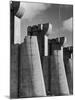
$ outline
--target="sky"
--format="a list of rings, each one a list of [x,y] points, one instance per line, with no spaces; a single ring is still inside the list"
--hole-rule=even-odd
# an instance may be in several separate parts
[[[66,41],[65,46],[72,45],[72,41],[73,37],[72,39],[73,33],[73,6],[71,5],[66,5],[62,4],[64,5],[59,4],[55,4],[43,3],[33,3],[25,2],[21,2],[21,4],[24,8],[24,14],[22,18],[21,19],[21,41],[23,42],[25,37],[27,34],[27,27],[31,25],[35,25],[45,23],[51,23],[52,25],[52,34],[49,35],[49,37],[50,39],[56,37],[65,36],[67,39],[67,43]]]

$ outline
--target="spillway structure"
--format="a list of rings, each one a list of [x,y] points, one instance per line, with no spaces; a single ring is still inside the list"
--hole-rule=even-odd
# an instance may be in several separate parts
[[[25,11],[21,3],[19,2],[15,2],[17,3],[12,2],[11,5],[10,22],[11,22],[10,27],[10,34],[11,32],[10,39],[11,43],[10,48],[11,46],[10,54],[11,58],[10,56],[10,98],[19,98],[32,97],[51,96],[68,95],[73,94],[73,47],[64,47],[63,45],[65,41],[65,37],[60,37],[49,39],[51,33],[52,35],[52,25],[51,23],[47,23],[29,26],[27,28],[27,34],[24,39],[24,41],[25,42],[21,43],[21,19],[23,16]],[[18,40],[16,40],[17,33],[18,34]],[[18,24],[18,25],[15,24],[19,23]]]

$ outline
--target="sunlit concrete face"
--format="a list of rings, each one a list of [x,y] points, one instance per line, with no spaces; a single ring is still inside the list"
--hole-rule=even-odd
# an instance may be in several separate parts
[[[15,16],[14,17],[14,44],[20,43],[19,44],[21,43],[21,19]],[[17,37],[17,38],[16,39],[16,37]]]
[[[46,96],[46,92],[45,87],[43,73],[41,63],[39,51],[38,49],[39,49],[37,41],[37,37],[36,36],[32,36],[32,38],[29,36],[28,35],[25,39],[24,43],[22,44],[21,51],[22,51],[21,54],[21,69],[20,67],[21,72],[20,75],[21,73],[20,80],[21,81],[20,86],[19,97],[33,97],[42,96]]]
[[[35,95],[33,96],[46,96],[46,91],[45,87],[43,74],[41,62],[40,57],[39,48],[37,40],[37,37],[36,36],[32,36],[31,42],[32,54],[33,55],[32,58],[32,64],[33,64],[32,68],[33,66],[32,70],[33,68],[32,77],[33,85],[34,93]]]
[[[54,56],[56,56],[55,59],[57,67],[56,65],[57,69],[58,67],[58,72],[59,76],[57,77],[59,77],[59,81],[60,93],[62,95],[69,95],[70,93],[69,94],[69,89],[67,81],[67,79],[64,66],[63,57],[63,47],[62,49],[57,51],[56,53],[54,50]]]
[[[56,67],[54,68],[56,71],[56,74],[57,75],[53,74],[54,73],[55,73],[55,71],[52,70],[52,72],[54,72],[52,74],[51,87],[52,96],[53,95],[69,95],[70,93],[69,94],[69,89],[67,79],[64,65],[63,56],[63,50],[64,38],[62,37],[60,38],[58,38],[51,41],[52,43],[51,49],[52,49],[51,63],[51,67],[52,65],[51,69],[53,69],[52,67],[54,67],[52,66]],[[56,92],[57,91],[59,92]]]
[[[73,59],[72,54],[73,56],[73,50],[72,46],[70,47],[66,47],[63,49],[64,59],[64,63],[66,71],[67,79],[70,92],[70,94],[73,94]]]

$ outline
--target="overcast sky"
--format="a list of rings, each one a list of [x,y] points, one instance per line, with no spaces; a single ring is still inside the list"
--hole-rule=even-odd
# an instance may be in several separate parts
[[[73,29],[72,22],[73,24],[72,19],[73,21],[73,6],[71,5],[61,5],[55,4],[39,3],[28,3],[22,2],[21,4],[24,6],[25,10],[24,16],[21,18],[21,33],[22,31],[21,36],[21,40],[23,43],[24,39],[24,38],[27,33],[27,26],[31,25],[35,25],[36,23],[36,25],[40,23],[46,23],[48,22],[52,24],[52,34],[48,37],[50,38],[62,36],[66,36],[67,38],[67,43],[64,45],[72,45],[72,41]],[[60,9],[60,14],[59,12]]]

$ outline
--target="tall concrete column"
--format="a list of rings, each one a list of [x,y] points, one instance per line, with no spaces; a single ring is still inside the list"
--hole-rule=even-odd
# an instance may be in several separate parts
[[[51,83],[53,88],[53,84],[54,83],[57,87],[58,86],[58,88],[56,87],[56,89],[52,88],[54,89],[51,89],[53,95],[68,95],[69,94],[69,90],[66,76],[64,64],[63,59],[63,47],[62,47],[64,42],[64,38],[62,37],[54,39],[51,40],[52,47],[51,45],[52,51],[52,56],[53,54],[52,59],[54,60],[51,61],[51,65],[53,62],[53,66],[55,66],[55,71],[57,72],[54,72],[58,74],[56,74],[57,78],[56,76],[57,79],[53,78],[54,79],[50,81],[53,81],[53,83]],[[58,83],[55,83],[55,79],[56,81]],[[52,75],[55,77],[55,74]],[[55,90],[57,89],[58,91]],[[56,93],[57,92],[59,93]]]
[[[60,94],[65,95],[69,94],[69,88],[68,88],[67,78],[66,78],[65,67],[64,67],[64,62],[63,62],[63,47],[61,48],[61,50],[58,51],[54,51],[54,56],[57,56],[55,57],[55,61],[56,61],[56,66],[58,70],[58,74],[59,76],[58,77],[59,77],[59,87],[60,87]],[[56,59],[56,57],[58,58]],[[57,61],[56,61],[57,60]]]
[[[35,96],[33,97],[40,96],[46,96],[45,84],[44,81],[42,69],[39,50],[37,39],[37,37],[35,36],[26,36],[24,43],[21,48],[22,48],[21,53],[22,57],[21,62],[21,71],[20,75],[21,79],[20,92],[20,97],[30,97]]]
[[[11,57],[10,59],[11,61],[10,60],[11,64],[10,68],[11,66],[10,71],[11,76],[10,79],[11,77],[10,81],[11,79],[10,86],[10,97],[13,98],[18,98],[19,94],[19,79],[20,69],[19,71],[20,65],[20,55],[19,57],[20,53],[20,44],[19,46],[16,44],[14,43],[21,43],[20,39],[21,37],[20,26],[21,22],[20,22],[22,17],[24,13],[23,6],[21,6],[20,2],[16,1],[10,1],[10,53]],[[18,37],[18,38],[15,37],[19,36]],[[19,40],[16,40],[17,39]]]
[[[64,61],[65,67],[67,78],[68,83],[70,92],[70,94],[73,94],[73,64],[72,66],[73,62],[73,56],[72,58],[73,48],[71,47],[64,47]]]
[[[18,98],[18,77],[19,79],[18,74],[18,70],[19,56],[19,45],[17,43],[16,45],[12,45],[11,48],[11,52],[10,65],[11,66],[10,71],[10,98]]]
[[[34,96],[46,96],[46,92],[45,87],[43,75],[41,63],[39,50],[37,41],[37,37],[36,36],[32,36],[30,42],[31,46],[31,50],[32,64],[31,68],[32,72],[32,81],[34,93]]]
[[[20,57],[20,62],[19,75],[19,96],[20,98],[31,97],[33,96],[32,82],[32,78],[31,75],[32,77],[31,68],[32,64],[32,60],[30,55],[31,55],[30,41],[30,37],[28,35],[25,39],[24,43],[21,44]]]
[[[28,27],[27,31],[29,36],[31,36],[31,40],[33,36],[36,36],[37,38],[37,42],[38,48],[39,56],[41,59],[40,60],[41,66],[43,70],[43,72],[44,78],[43,78],[45,82],[45,84],[47,95],[48,93],[48,73],[49,75],[48,70],[48,39],[49,31],[51,34],[51,24],[47,23],[45,24],[41,24],[30,26]],[[35,43],[36,43],[36,42],[35,41]],[[34,50],[35,50],[35,49],[34,48]],[[32,49],[32,51],[33,51],[33,50]],[[37,51],[37,50],[36,49],[36,51]],[[37,55],[37,57],[38,57],[38,56]]]
[[[51,54],[53,55],[50,55],[50,59],[48,60],[50,60],[48,64],[49,64],[48,71],[49,69],[49,76],[47,77],[49,77],[48,81],[49,79],[49,84],[48,85],[49,89],[48,90],[50,94],[51,95],[55,96],[60,94],[59,80],[59,79],[58,75],[59,77],[58,73],[57,69],[58,70],[56,66],[58,65],[56,65],[58,60],[56,59],[58,59],[56,55],[55,57],[55,54]]]

